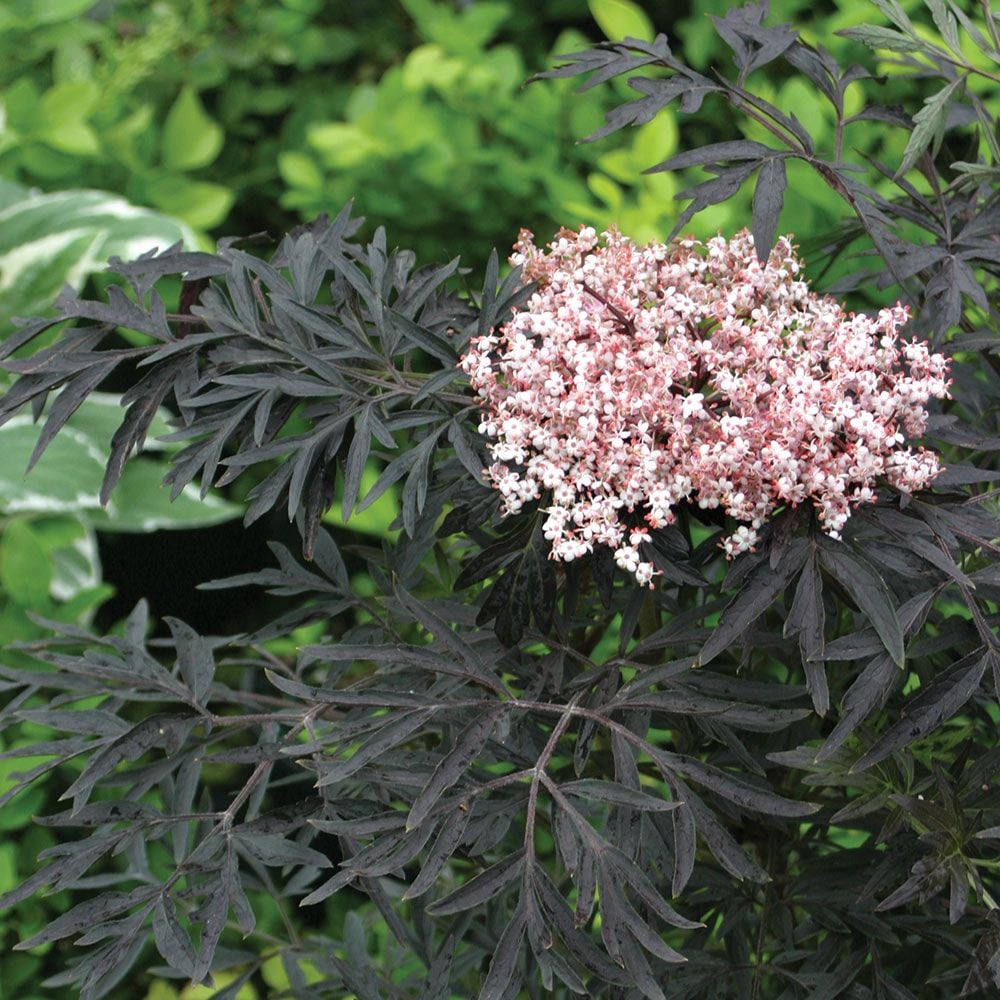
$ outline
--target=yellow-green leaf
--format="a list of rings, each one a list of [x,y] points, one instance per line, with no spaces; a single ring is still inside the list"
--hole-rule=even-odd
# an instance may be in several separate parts
[[[609,40],[617,41],[627,37],[633,37],[651,42],[656,34],[651,22],[645,12],[635,3],[630,0],[588,0],[591,15]]]
[[[651,121],[637,129],[633,147],[634,155],[641,171],[670,157],[676,152],[678,144],[678,130],[675,116],[670,110],[664,109]]]
[[[310,190],[319,190],[323,188],[324,177],[323,173],[313,158],[305,153],[294,151],[289,151],[278,154],[278,167],[283,180],[290,186]]]
[[[162,137],[162,161],[165,167],[176,170],[192,170],[208,165],[218,156],[223,144],[223,130],[206,112],[199,97],[192,87],[184,87],[169,111],[164,125]]]
[[[164,178],[148,185],[146,191],[149,200],[158,208],[197,229],[210,229],[223,222],[235,198],[235,194],[231,188],[210,182],[190,180],[182,176]]]
[[[100,142],[94,129],[86,122],[82,120],[75,120],[61,123],[42,132],[39,138],[52,148],[65,153],[81,156],[94,156],[100,151]]]
[[[53,128],[86,119],[96,110],[100,97],[99,87],[91,80],[59,83],[51,87],[41,96],[39,110],[43,128]]]

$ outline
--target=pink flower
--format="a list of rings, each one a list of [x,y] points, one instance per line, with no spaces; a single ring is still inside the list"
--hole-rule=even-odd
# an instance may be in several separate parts
[[[531,233],[523,230],[512,257],[540,287],[500,330],[475,340],[461,362],[484,406],[481,426],[495,462],[485,472],[502,495],[506,514],[515,514],[530,500],[552,497],[544,528],[555,559],[569,561],[607,544],[619,565],[649,586],[656,571],[639,553],[648,531],[674,521],[673,509],[681,500],[724,511],[739,524],[721,544],[729,558],[754,547],[763,522],[780,506],[812,501],[826,532],[837,538],[855,505],[874,501],[877,480],[907,492],[926,487],[940,470],[936,454],[905,445],[926,429],[928,399],[948,397],[948,361],[921,342],[901,339],[908,312],[900,304],[871,316],[847,314],[837,302],[809,291],[789,238],[780,238],[765,266],[759,265],[751,235],[639,246],[616,231],[561,230],[546,250],[536,247]]]

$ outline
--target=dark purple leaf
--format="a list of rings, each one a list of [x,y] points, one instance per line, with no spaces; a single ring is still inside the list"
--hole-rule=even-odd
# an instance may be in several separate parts
[[[481,905],[501,892],[522,873],[525,860],[524,850],[510,855],[486,869],[451,892],[428,905],[427,912],[432,915],[441,916],[457,913]]]
[[[924,737],[940,724],[961,709],[976,692],[990,662],[990,654],[985,654],[970,666],[951,671],[927,689],[920,692],[904,709],[904,717],[892,725],[854,766],[854,771],[862,771],[884,759],[894,752]]]
[[[720,621],[698,654],[697,665],[703,667],[729,646],[743,636],[747,630],[776,600],[802,566],[808,554],[804,540],[802,544],[792,543],[775,571],[766,562],[759,565],[730,604],[724,610]]]
[[[641,810],[668,811],[676,809],[679,804],[637,789],[630,788],[616,782],[593,779],[582,779],[562,784],[559,789],[563,794],[623,807]]]
[[[526,915],[524,903],[517,908],[499,938],[490,963],[489,969],[478,996],[480,1000],[504,1000],[514,995],[510,991],[517,973],[517,966],[526,927]]]
[[[902,668],[904,660],[904,636],[885,583],[874,568],[842,544],[831,543],[820,549],[820,559],[824,569],[847,591],[861,612],[872,624],[895,663]]]
[[[427,783],[413,802],[407,820],[406,829],[410,830],[420,826],[446,790],[464,777],[470,765],[482,751],[501,715],[505,710],[502,704],[475,718],[456,739],[454,745],[447,755],[442,758]]]
[[[173,899],[167,894],[161,894],[158,898],[153,917],[153,931],[157,949],[166,962],[174,969],[187,977],[191,977],[194,971],[195,953],[189,937],[180,924]]]
[[[783,158],[773,157],[761,163],[752,204],[752,231],[758,260],[763,264],[767,261],[775,241],[787,183],[786,167]]]

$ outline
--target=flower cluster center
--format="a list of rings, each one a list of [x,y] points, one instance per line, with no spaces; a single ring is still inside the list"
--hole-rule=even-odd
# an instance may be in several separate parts
[[[835,300],[810,291],[789,238],[780,238],[765,264],[759,263],[752,237],[746,230],[733,237],[638,245],[613,229],[600,235],[583,227],[579,232],[564,230],[543,250],[524,230],[511,259],[538,288],[502,329],[475,340],[461,362],[484,406],[480,432],[488,437],[493,463],[485,472],[502,496],[505,514],[516,514],[527,502],[547,498],[545,529],[553,559],[571,561],[604,544],[613,550],[617,564],[648,585],[657,571],[647,555],[651,531],[673,522],[677,505],[688,500],[703,509],[720,508],[738,524],[722,543],[729,557],[754,547],[761,526],[778,507],[810,501],[827,533],[838,538],[855,505],[873,501],[879,480],[907,493],[925,487],[940,470],[936,454],[905,443],[926,431],[928,399],[948,396],[948,361],[923,342],[899,335],[908,315],[900,305],[870,315],[847,313]]]

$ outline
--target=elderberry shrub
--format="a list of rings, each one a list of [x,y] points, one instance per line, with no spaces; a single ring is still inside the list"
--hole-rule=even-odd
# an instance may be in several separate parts
[[[110,445],[105,500],[162,404],[177,414],[171,490],[252,479],[246,521],[281,506],[300,529],[301,552],[273,544],[276,566],[210,586],[258,586],[298,600],[294,609],[247,636],[202,635],[168,618],[169,640],[153,640],[143,603],[109,636],[52,623],[53,637],[7,652],[5,727],[28,721],[52,735],[6,753],[43,759],[6,795],[45,779],[71,804],[38,820],[66,833],[4,905],[67,889],[75,904],[18,946],[55,945],[65,969],[47,982],[93,998],[115,992],[137,962],[157,975],[220,984],[231,997],[279,958],[292,996],[329,997],[955,997],[1000,989],[998,898],[1000,662],[997,492],[1000,211],[995,110],[1000,33],[986,4],[975,22],[952,0],[927,0],[935,34],[892,0],[877,3],[885,23],[844,32],[881,52],[889,83],[837,62],[752,4],[714,20],[736,70],[704,76],[673,54],[666,39],[624,40],[570,56],[551,75],[591,74],[589,85],[626,73],[639,97],[612,112],[601,134],[649,120],[668,103],[694,115],[710,100],[751,121],[759,139],[723,139],[651,167],[712,173],[686,190],[676,236],[700,208],[730,198],[756,173],[750,234],[638,249],[617,233],[563,232],[548,256],[524,236],[505,279],[493,255],[481,295],[460,294],[458,263],[422,267],[379,234],[362,248],[349,210],[287,236],[268,260],[225,242],[215,255],[171,250],[113,266],[125,284],[102,302],[63,297],[57,318],[29,322],[4,348],[17,380],[0,404],[0,420],[29,405],[45,418],[39,451],[111,372],[130,381],[122,424]],[[836,232],[798,235],[814,279],[807,289],[787,239],[776,240],[790,164],[807,169],[845,201]],[[803,124],[752,89],[772,73],[798,73],[828,101],[837,124],[833,149],[818,148]],[[375,547],[323,522],[334,503],[345,521],[387,493],[398,499],[397,537]],[[873,119],[904,136],[898,165],[851,158],[851,124]],[[623,261],[639,258],[664,283],[639,292]],[[738,262],[739,281],[703,280],[715,255]],[[158,287],[182,278],[180,311],[169,312]],[[874,101],[890,85],[910,100],[909,112]],[[118,326],[147,335],[147,346],[114,346]],[[860,86],[871,104],[846,117],[844,94]],[[22,348],[66,321],[31,358]],[[850,315],[837,303],[847,295],[872,313]],[[301,928],[297,906],[326,907]],[[296,651],[275,640],[312,634]]]

